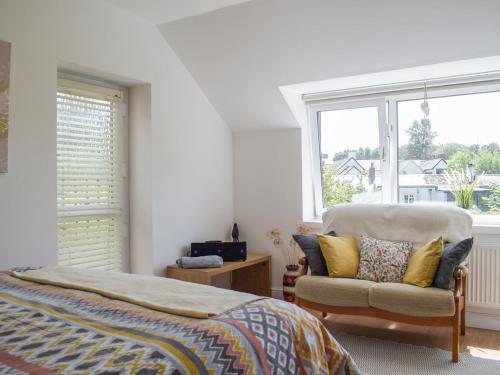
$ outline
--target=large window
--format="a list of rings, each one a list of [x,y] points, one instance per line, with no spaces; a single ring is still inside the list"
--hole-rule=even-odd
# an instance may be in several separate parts
[[[59,264],[97,269],[123,271],[127,268],[126,213],[126,149],[125,144],[123,91],[67,80],[59,80],[57,96],[57,197],[58,219],[58,248]]]
[[[366,95],[370,99],[359,100],[343,98],[329,102],[309,104],[313,151],[316,215],[333,204],[354,202],[367,203],[397,203],[416,204],[423,202],[457,205],[468,209],[475,215],[500,215],[500,86],[493,83],[478,85],[464,84],[445,87],[434,87],[425,92],[423,88]]]

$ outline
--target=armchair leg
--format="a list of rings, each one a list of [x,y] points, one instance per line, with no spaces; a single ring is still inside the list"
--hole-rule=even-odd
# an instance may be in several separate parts
[[[461,312],[460,321],[460,333],[463,337],[466,333],[465,318],[465,317],[465,305]]]
[[[453,320],[452,333],[452,362],[458,362],[459,358],[459,330],[460,320],[459,322],[460,313],[457,311]]]
[[[465,316],[466,316],[465,312],[467,295],[467,274],[464,274],[462,278],[462,287],[463,309],[461,310],[460,323],[460,332],[463,337],[466,333]]]

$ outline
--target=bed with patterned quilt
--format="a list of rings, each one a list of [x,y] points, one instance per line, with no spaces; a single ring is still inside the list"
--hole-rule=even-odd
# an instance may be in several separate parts
[[[164,278],[149,278],[154,281],[149,288],[145,286],[149,279],[130,278],[131,288],[137,291],[129,294],[120,293],[119,288],[128,286],[126,281],[117,286],[104,278],[99,289],[92,281],[74,280],[75,285],[57,279],[29,277],[29,272],[0,272],[0,374],[255,374],[360,374],[349,354],[341,347],[318,319],[306,311],[292,304],[278,300],[247,295],[232,295],[223,301],[233,301],[227,306],[217,298],[233,292]],[[201,307],[192,299],[174,296],[182,287],[202,289],[203,298],[197,297]],[[137,290],[145,291],[144,303],[140,302]],[[157,282],[170,287],[163,293]],[[208,306],[215,309],[212,314],[204,303],[209,299]],[[162,300],[154,299],[153,292]],[[91,277],[99,279],[99,273]]]

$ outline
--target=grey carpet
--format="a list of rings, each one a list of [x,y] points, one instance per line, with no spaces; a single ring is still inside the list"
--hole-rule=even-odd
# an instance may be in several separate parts
[[[339,342],[351,355],[363,374],[370,375],[425,375],[429,374],[458,375],[500,375],[500,361],[486,359],[475,357],[468,353],[461,353],[459,363],[451,363],[451,353],[440,349],[412,345],[340,333],[332,333]]]

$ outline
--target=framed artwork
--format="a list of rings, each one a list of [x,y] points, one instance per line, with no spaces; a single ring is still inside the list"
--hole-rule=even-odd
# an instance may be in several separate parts
[[[9,92],[10,70],[10,66],[11,44],[7,42],[0,40],[0,173],[6,173],[8,170],[8,141],[9,119]]]

